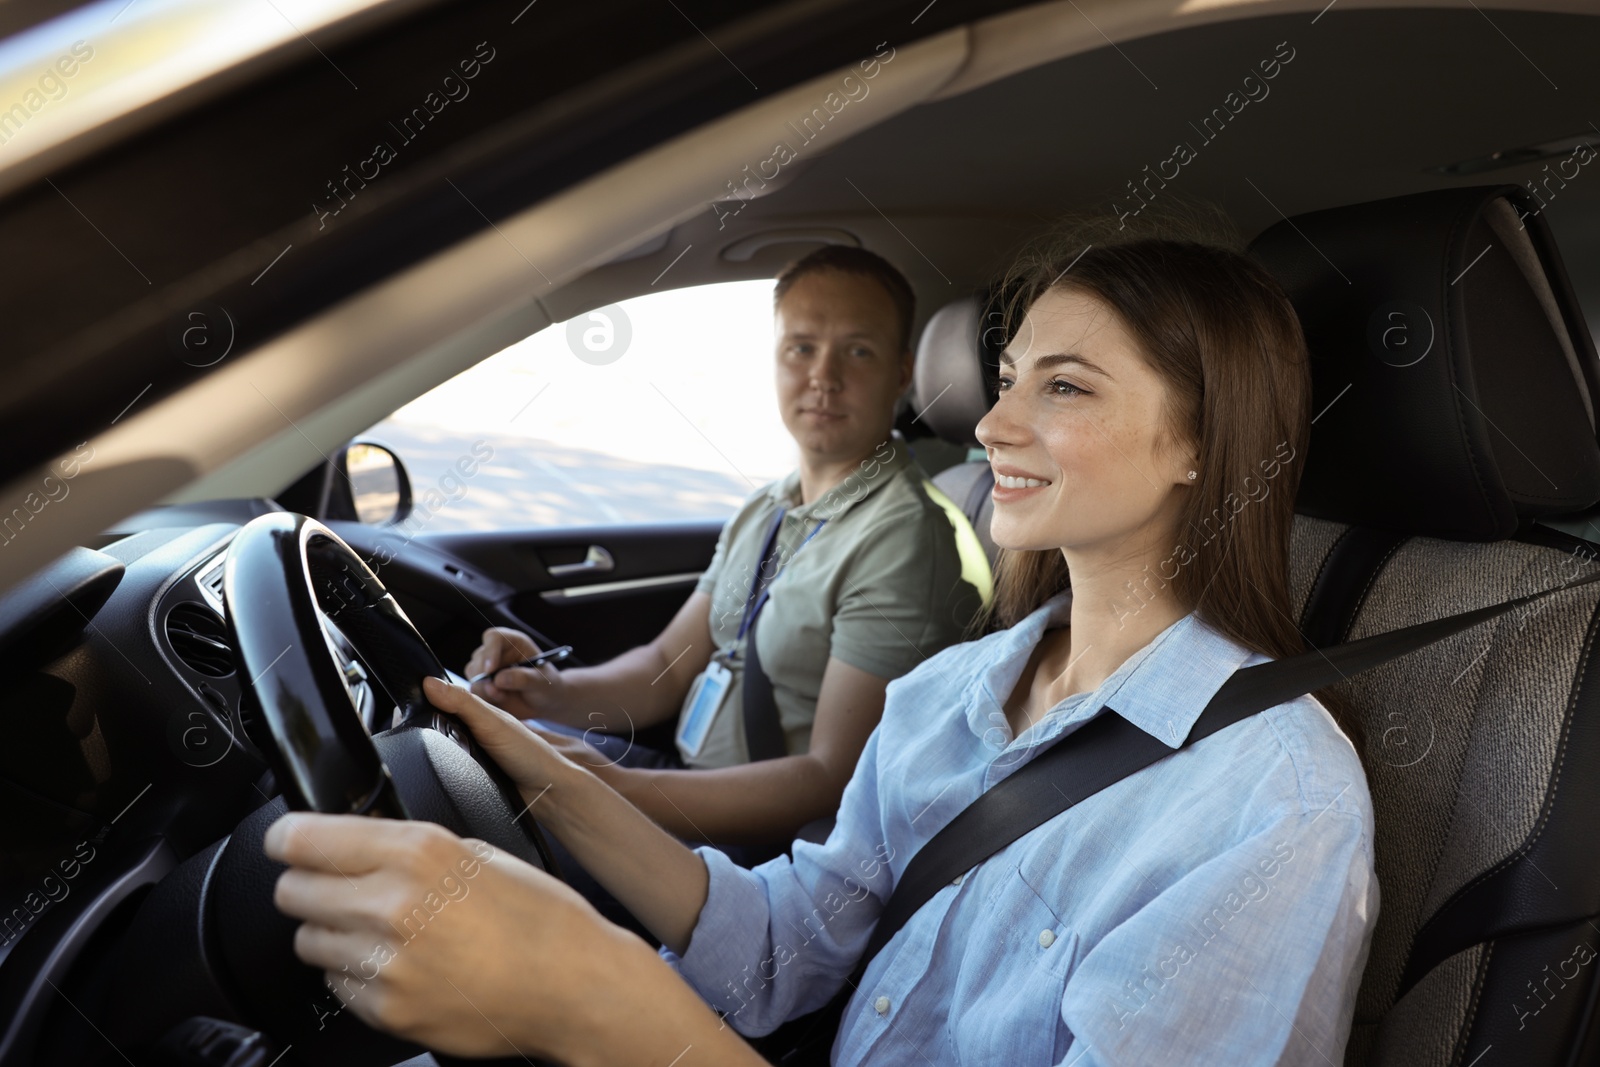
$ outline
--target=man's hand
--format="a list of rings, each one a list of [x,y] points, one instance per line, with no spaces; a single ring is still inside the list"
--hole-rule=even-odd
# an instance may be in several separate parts
[[[559,704],[564,691],[560,672],[547,663],[535,668],[522,668],[508,666],[537,655],[541,650],[531,637],[511,628],[494,627],[484,631],[480,644],[469,659],[464,672],[468,678],[481,673],[495,672],[492,677],[474,685],[472,691],[491,703],[505,709],[519,719],[545,717]]]
[[[566,992],[582,980],[567,976],[540,983],[537,975],[591,970],[590,957],[622,954],[622,937],[576,892],[549,875],[478,840],[464,841],[436,824],[292,812],[269,828],[263,845],[268,856],[291,866],[277,881],[273,901],[286,915],[304,920],[293,941],[297,956],[324,971],[331,989],[348,1008],[370,1024],[433,1048],[470,1057],[522,1052],[551,1055],[558,1031],[572,1029],[574,1018],[591,1008]],[[596,973],[590,990],[603,990],[615,977]]]

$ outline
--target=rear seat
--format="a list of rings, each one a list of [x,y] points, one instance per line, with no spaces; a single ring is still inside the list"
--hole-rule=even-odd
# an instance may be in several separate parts
[[[1593,566],[1597,546],[1533,521],[1582,512],[1600,498],[1600,457],[1594,415],[1600,364],[1549,233],[1516,187],[1441,191],[1305,215],[1267,230],[1250,249],[1284,284],[1301,315],[1314,361],[1316,415],[1292,540],[1291,583],[1306,638],[1321,647],[1554,587]],[[1597,1062],[1600,952],[1600,666],[1592,654],[1600,631],[1600,591],[1591,586],[1529,606],[1341,684],[1367,731],[1364,756],[1378,820],[1375,841],[1381,905],[1345,1063],[1435,1065],[1484,1063],[1544,1064]]]

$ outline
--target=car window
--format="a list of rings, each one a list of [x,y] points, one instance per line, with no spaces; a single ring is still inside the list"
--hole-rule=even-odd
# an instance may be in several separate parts
[[[415,502],[408,528],[430,531],[615,524],[727,518],[751,491],[794,467],[796,450],[779,417],[774,390],[772,279],[700,286],[640,296],[552,325],[467,370],[406,405],[362,435],[391,446],[407,467]]]

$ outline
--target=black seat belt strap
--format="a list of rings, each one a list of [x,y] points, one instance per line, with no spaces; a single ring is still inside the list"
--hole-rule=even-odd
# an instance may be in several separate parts
[[[1179,749],[1173,749],[1107,709],[978,797],[940,830],[912,857],[896,884],[851,978],[830,1004],[805,1021],[809,1038],[836,1021],[872,959],[928,900],[959,876],[1084,799],[1204,737],[1255,714],[1343,680],[1544,597],[1600,581],[1600,570],[1570,583],[1496,604],[1235,671],[1206,705]],[[810,1047],[803,1037],[796,1054]]]
[[[776,581],[784,566],[779,548],[778,538],[787,508],[779,507],[774,514],[764,539],[737,638],[743,645],[743,677],[741,687],[742,718],[749,761],[756,762],[783,757],[790,754],[772,681],[761,665],[757,646],[757,628],[761,612],[767,601],[772,583]],[[790,556],[797,555],[821,530],[828,520],[822,518]]]
[[[1102,714],[1050,748],[974,801],[913,856],[893,891],[865,952],[868,962],[930,897],[960,874],[1087,797],[1175,751],[1119,716]],[[1250,716],[1422,648],[1536,599],[1600,580],[1600,570],[1563,587],[1235,671],[1207,704],[1180,748]]]
[[[749,762],[758,762],[788,755],[788,742],[782,726],[772,681],[761,664],[757,643],[758,615],[752,619],[746,638],[742,686],[742,715]]]

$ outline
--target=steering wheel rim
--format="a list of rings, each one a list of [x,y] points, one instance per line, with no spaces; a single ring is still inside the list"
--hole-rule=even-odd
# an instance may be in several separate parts
[[[320,523],[303,516],[277,513],[253,520],[237,534],[230,545],[224,569],[223,594],[226,621],[239,675],[243,679],[242,710],[249,735],[268,757],[291,809],[338,813],[365,813],[378,806],[376,813],[408,818],[403,802],[393,808],[393,781],[369,734],[354,714],[345,714],[349,694],[323,642],[307,640],[320,625],[315,612],[322,607],[315,582],[339,601],[327,615],[354,622],[358,612],[378,614],[402,639],[401,650],[415,659],[415,676],[409,687],[391,671],[381,685],[392,697],[396,686],[414,705],[421,700],[420,676],[445,676],[444,669],[375,576],[340,539]],[[359,627],[369,641],[373,626]],[[356,646],[364,662],[370,652]]]
[[[411,818],[406,799],[352,701],[340,667],[332,659],[317,616],[319,610],[335,622],[377,686],[400,709],[395,726],[378,737],[415,729],[433,729],[457,744],[486,771],[548,871],[556,874],[545,839],[504,772],[477,746],[460,722],[429,704],[420,685],[424,675],[450,681],[450,674],[378,577],[346,542],[321,522],[297,513],[281,512],[258,517],[243,527],[231,542],[224,568],[223,594],[227,626],[243,686],[242,709],[248,733],[269,758],[290,809]]]
[[[244,1020],[303,1051],[306,1063],[348,1066],[394,1062],[405,1043],[367,1027],[353,1012],[332,1016],[306,1008],[328,994],[320,972],[300,962],[292,950],[295,922],[275,909],[271,894],[282,865],[266,858],[260,844],[266,830],[287,808],[431,820],[467,837],[476,837],[561,877],[537,824],[505,773],[479,749],[455,718],[430,706],[420,689],[422,676],[448,677],[448,672],[373,572],[343,540],[317,520],[293,513],[275,513],[255,519],[240,530],[230,547],[224,573],[225,614],[243,687],[241,706],[247,734],[269,759],[283,793],[246,817],[215,854],[201,902],[201,923],[214,947],[213,970]],[[402,709],[397,726],[371,736],[362,722],[317,621],[318,608],[334,619],[382,693]]]

